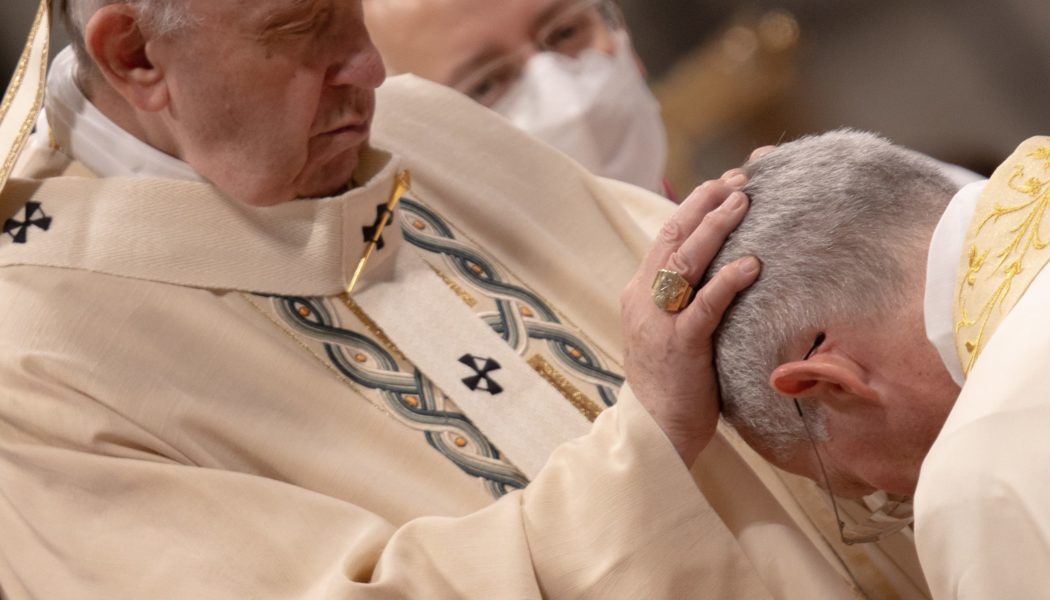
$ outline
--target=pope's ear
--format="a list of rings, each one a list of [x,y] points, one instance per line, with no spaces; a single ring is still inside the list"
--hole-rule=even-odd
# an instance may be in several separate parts
[[[867,372],[864,367],[849,357],[832,350],[820,353],[807,360],[801,360],[782,364],[774,370],[769,379],[771,387],[779,394],[786,397],[809,397],[824,394],[835,396],[844,394],[874,400],[878,399],[878,394],[868,383]]]
[[[152,63],[147,52],[148,39],[140,25],[138,11],[134,5],[120,3],[104,5],[91,18],[85,28],[84,37],[87,50],[99,71],[108,84],[133,107],[146,112],[157,112],[167,107],[169,98],[167,84],[162,70]]]

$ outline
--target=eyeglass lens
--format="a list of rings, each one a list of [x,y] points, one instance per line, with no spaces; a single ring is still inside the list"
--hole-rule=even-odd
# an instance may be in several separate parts
[[[527,58],[533,51],[554,52],[574,58],[587,49],[598,48],[609,39],[612,33],[623,28],[622,14],[613,0],[575,0],[562,5],[538,27],[534,40],[516,51],[490,61],[451,86],[483,105],[492,106],[510,90],[521,78]]]

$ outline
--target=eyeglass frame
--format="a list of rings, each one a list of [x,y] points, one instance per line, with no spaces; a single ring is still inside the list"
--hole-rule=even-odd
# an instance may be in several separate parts
[[[609,33],[626,31],[626,22],[621,9],[615,0],[579,0],[567,3],[553,14],[546,18],[542,26],[537,29],[533,39],[516,50],[506,55],[494,59],[480,66],[470,74],[448,84],[452,88],[487,106],[494,104],[502,95],[488,103],[477,97],[469,90],[502,69],[521,60],[523,56],[533,52],[552,52],[565,54],[552,47],[545,41],[559,26],[569,22],[571,18],[584,15],[591,10],[596,10],[601,20],[606,26]],[[517,70],[521,71],[522,67],[518,65]],[[580,52],[587,50],[583,47]]]
[[[868,534],[848,534],[847,525],[842,518],[840,510],[835,499],[835,495],[815,438],[803,411],[801,403],[796,396],[793,401],[817,460],[831,504],[842,542],[847,545],[874,543],[902,529],[912,522],[912,518],[889,517],[897,520],[888,526],[874,533]],[[825,332],[819,332],[816,337],[813,344],[803,357],[803,361],[807,361],[826,340]]]

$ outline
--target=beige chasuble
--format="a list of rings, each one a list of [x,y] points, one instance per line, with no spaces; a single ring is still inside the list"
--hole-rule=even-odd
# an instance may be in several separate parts
[[[28,169],[0,195],[0,294],[7,308],[0,319],[0,584],[6,598],[829,598],[905,596],[907,576],[890,563],[838,551],[812,526],[807,507],[777,476],[731,437],[720,435],[690,473],[623,381],[617,299],[649,241],[638,220],[671,211],[662,198],[596,177],[454,93],[410,78],[390,81],[380,93],[374,145],[355,177],[359,187],[338,197],[254,209],[234,202],[206,183],[139,177],[39,177],[71,166],[58,128],[54,147],[24,158]],[[343,293],[402,170],[410,169],[414,179],[352,297]]]
[[[956,307],[956,342],[966,377],[960,396],[922,466],[916,500],[916,537],[922,563],[935,598],[1042,598],[1050,591],[1050,492],[1048,429],[1050,425],[1050,271],[1044,267],[1050,259],[1050,228],[1045,219],[1050,200],[1050,137],[1028,139],[996,172],[980,196],[959,268]]]

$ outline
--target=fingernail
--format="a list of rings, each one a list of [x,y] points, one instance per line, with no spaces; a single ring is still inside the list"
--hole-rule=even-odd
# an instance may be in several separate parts
[[[744,274],[749,276],[758,273],[761,268],[761,262],[757,258],[752,256],[744,260],[740,266],[741,270]]]
[[[732,187],[738,188],[742,188],[747,182],[747,178],[745,174],[741,173],[736,173],[738,174],[733,175],[726,180],[726,184]]]
[[[727,199],[726,204],[728,209],[735,211],[744,207],[747,199],[744,193],[738,191],[731,194]]]

